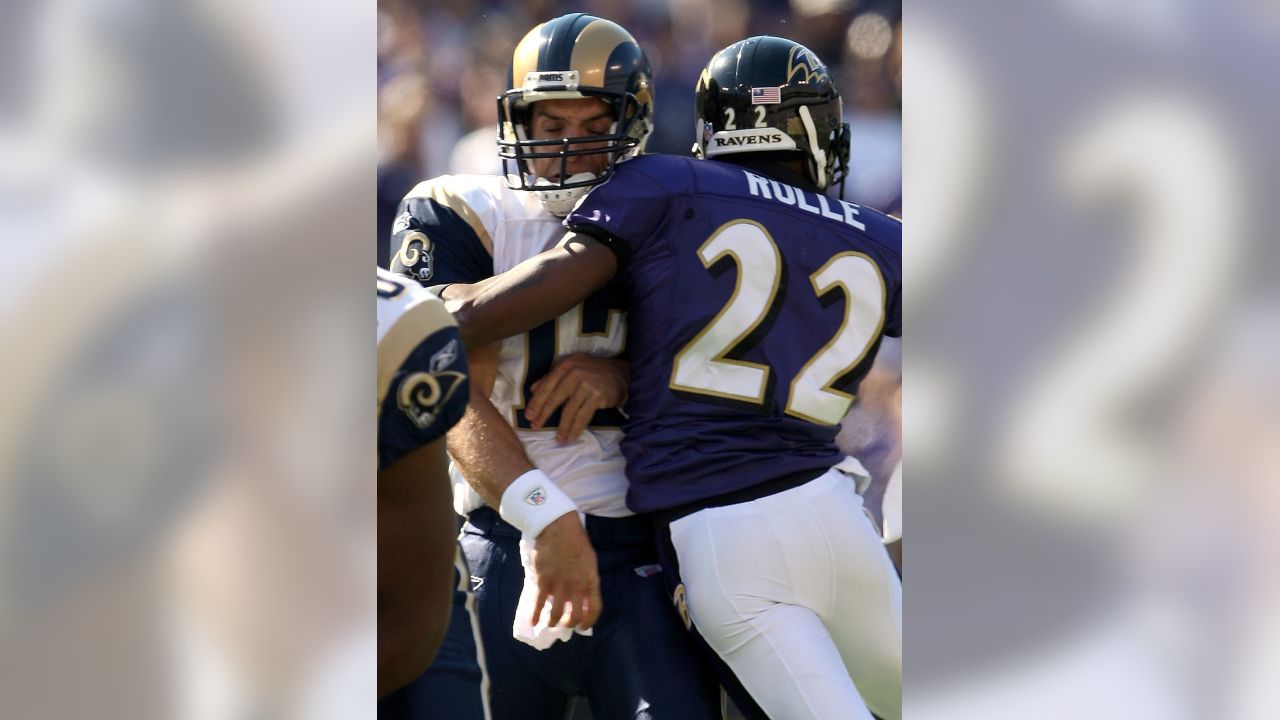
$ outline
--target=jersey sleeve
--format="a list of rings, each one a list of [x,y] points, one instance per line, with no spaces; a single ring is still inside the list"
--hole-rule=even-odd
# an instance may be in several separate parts
[[[378,375],[378,469],[388,467],[405,455],[439,438],[461,418],[470,400],[466,358],[455,322],[439,301],[428,298],[409,307],[380,340],[377,353]]]
[[[493,275],[492,242],[489,228],[495,224],[497,213],[495,198],[467,180],[467,176],[445,176],[421,183],[408,193],[400,204],[389,241],[391,254],[390,271],[415,279],[424,286],[452,283],[473,283]]]
[[[595,237],[608,245],[614,238],[627,244],[625,251],[611,246],[620,258],[635,254],[645,242],[656,235],[656,231],[665,219],[671,200],[671,193],[649,174],[648,158],[638,158],[618,165],[614,175],[609,181],[591,190],[566,218],[563,224],[570,230]]]

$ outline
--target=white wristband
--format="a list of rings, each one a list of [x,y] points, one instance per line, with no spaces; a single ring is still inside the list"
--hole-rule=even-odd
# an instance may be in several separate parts
[[[545,473],[537,469],[533,469],[516,478],[504,492],[501,499],[499,511],[502,518],[531,538],[536,538],[546,526],[566,513],[578,511],[575,502],[555,485]]]

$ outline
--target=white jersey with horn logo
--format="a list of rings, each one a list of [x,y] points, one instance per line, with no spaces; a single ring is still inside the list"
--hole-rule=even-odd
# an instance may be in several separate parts
[[[582,512],[609,517],[631,515],[625,504],[627,484],[620,448],[622,415],[618,410],[599,411],[586,431],[576,440],[561,445],[556,439],[556,422],[548,422],[543,430],[533,430],[523,417],[532,384],[552,368],[559,358],[578,352],[613,358],[624,351],[626,335],[625,305],[612,288],[607,288],[558,318],[525,334],[501,341],[498,372],[490,399],[516,431],[530,459],[576,502]],[[534,193],[509,189],[499,176],[453,175],[422,182],[404,198],[393,229],[392,269],[427,285],[476,282],[507,270],[558,243],[566,232],[559,218],[545,210]],[[455,468],[455,508],[464,513],[483,504],[476,492],[458,476]]]
[[[388,466],[403,456],[441,437],[464,413],[469,399],[466,359],[455,322],[441,301],[411,281],[379,268],[377,283],[377,404],[379,469]]]

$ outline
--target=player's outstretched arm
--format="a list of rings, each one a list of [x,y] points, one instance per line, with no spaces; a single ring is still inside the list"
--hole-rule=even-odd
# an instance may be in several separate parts
[[[498,360],[498,345],[494,344],[468,352],[471,395],[468,410],[447,435],[449,451],[462,474],[490,506],[499,509],[503,517],[534,539],[533,560],[539,591],[532,623],[536,624],[545,600],[550,599],[554,609],[550,624],[560,620],[560,611],[567,603],[571,609],[565,623],[587,629],[597,621],[602,607],[597,558],[577,514],[577,508],[529,459],[519,438],[490,400]],[[526,496],[541,489],[541,503],[525,503]]]
[[[495,343],[484,347],[468,349],[468,372],[471,384],[469,403],[465,414],[447,435],[449,453],[463,476],[491,508],[499,508],[503,495],[515,478],[535,469],[517,435],[490,399],[497,372],[499,344]]]
[[[613,250],[589,237],[569,232],[558,246],[526,260],[508,271],[471,285],[448,285],[443,294],[447,307],[457,320],[464,344],[469,348],[485,345],[527,331],[564,313],[602,287],[615,275],[619,265]]]
[[[377,506],[378,516],[378,692],[379,698],[415,679],[429,667],[444,637],[451,610],[453,564],[456,548],[456,531],[443,437],[415,450],[378,472]]]

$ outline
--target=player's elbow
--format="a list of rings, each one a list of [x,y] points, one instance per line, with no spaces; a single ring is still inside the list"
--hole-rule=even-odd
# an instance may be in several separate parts
[[[478,348],[492,344],[504,338],[506,319],[501,316],[500,309],[495,307],[492,299],[487,300],[478,293],[446,298],[445,307],[453,316],[457,325],[460,338],[468,353]]]
[[[445,307],[453,316],[457,324],[460,338],[465,348],[470,350],[483,344],[478,341],[476,330],[475,304],[472,298],[446,299]]]

